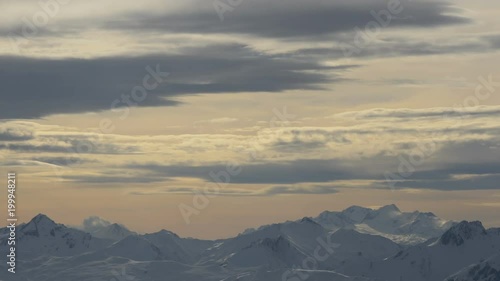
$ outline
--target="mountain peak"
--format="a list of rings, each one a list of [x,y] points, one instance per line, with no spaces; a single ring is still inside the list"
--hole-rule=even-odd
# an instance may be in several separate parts
[[[163,229],[158,232],[160,234],[171,236],[178,238],[180,238],[177,234],[173,232],[168,230]]]
[[[348,211],[346,212],[357,210],[371,210],[371,209],[364,207],[356,205],[353,205],[343,210],[343,212],[345,212]]]
[[[51,229],[57,226],[58,225],[54,221],[44,214],[40,213],[30,220],[23,228],[24,229]]]
[[[39,223],[56,224],[55,222],[46,215],[41,213],[40,213],[34,217],[29,223],[33,222],[39,224]]]
[[[20,232],[24,235],[40,237],[38,236],[42,235],[47,235],[52,232],[56,229],[64,228],[64,225],[59,225],[47,216],[43,214],[38,214],[32,219],[27,223],[20,228]]]
[[[301,219],[300,222],[303,223],[311,223],[317,225],[318,225],[312,218],[308,217],[305,217]]]
[[[400,209],[394,204],[389,204],[391,205],[387,205],[379,208],[378,211],[384,212],[385,211],[389,211],[400,212]]]
[[[485,229],[480,221],[474,221],[470,222],[466,221],[463,221],[453,226],[441,236],[440,240],[443,245],[447,245],[449,244],[459,246],[465,243],[466,240],[470,240],[480,236],[487,235],[487,233]]]
[[[367,208],[354,205],[352,206],[347,208],[340,213],[352,223],[360,223],[366,218],[369,213],[373,211],[372,209]]]

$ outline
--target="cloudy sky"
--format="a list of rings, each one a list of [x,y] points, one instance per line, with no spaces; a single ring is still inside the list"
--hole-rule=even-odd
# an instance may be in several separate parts
[[[389,0],[224,0],[146,1],[87,0],[14,1],[0,0],[0,81],[2,96],[0,103],[0,170],[18,172],[18,207],[23,221],[41,212],[58,221],[73,225],[94,214],[144,232],[166,228],[182,235],[209,238],[230,236],[262,224],[314,215],[324,210],[338,210],[354,204],[374,207],[395,202],[403,211],[424,210],[449,219],[481,219],[487,226],[500,225],[500,122],[500,52],[500,4],[495,1]]]

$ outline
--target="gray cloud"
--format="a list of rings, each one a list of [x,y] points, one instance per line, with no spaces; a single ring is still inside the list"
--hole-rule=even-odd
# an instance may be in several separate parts
[[[94,160],[90,160],[77,157],[33,157],[32,160],[41,162],[55,165],[60,166],[69,166],[81,164],[86,163],[91,163],[98,162]]]
[[[376,178],[374,174],[351,165],[345,160],[333,159],[335,160],[298,160],[282,163],[268,163],[249,165],[241,165],[242,172],[235,176],[229,178],[229,183],[240,184],[246,184],[250,183],[259,184],[292,184],[308,182],[327,182],[339,180],[360,179],[371,179]],[[164,166],[157,164],[133,164],[126,167],[132,169],[141,169],[166,176],[173,177],[190,177],[203,179],[207,181],[212,181],[216,180],[211,175],[211,173],[217,174],[226,171],[226,165],[186,166],[178,165]],[[226,181],[226,178],[221,178],[221,181]]]
[[[500,113],[500,106],[485,106],[463,107],[456,107],[447,107],[425,108],[421,109],[399,108],[389,109],[391,108],[377,108],[354,112],[347,112],[338,114],[332,117],[335,118],[344,118],[365,119],[394,118],[403,119],[428,118],[460,118],[483,117],[497,117]]]
[[[30,140],[34,139],[34,135],[35,135],[34,131],[24,126],[0,125],[0,141],[23,141]]]
[[[320,185],[304,186],[298,185],[300,186],[294,185],[282,185],[278,186],[273,186],[267,189],[263,190],[262,195],[269,195],[292,194],[333,194],[338,192],[338,189],[335,188],[335,185]]]
[[[346,56],[354,58],[385,57],[412,56],[438,55],[468,53],[476,53],[488,51],[495,51],[500,49],[500,40],[498,35],[494,36],[480,36],[476,38],[453,38],[454,41],[442,42],[417,41],[410,39],[401,37],[393,38],[377,38],[377,40],[367,41],[361,41],[360,45],[356,46],[354,38],[347,36],[336,41],[336,44],[330,47],[307,48],[292,52],[288,55],[296,57],[307,57],[326,56],[330,58],[345,58]]]
[[[92,216],[83,220],[82,226],[84,230],[90,232],[94,232],[107,226],[111,225],[111,222],[108,221],[101,218],[97,216]]]
[[[346,159],[301,159],[285,162],[250,164],[240,165],[241,173],[227,177],[226,166],[221,164],[199,166],[181,165],[139,164],[126,165],[125,169],[144,170],[153,174],[171,177],[183,177],[198,178],[210,182],[216,181],[234,184],[274,184],[278,186],[285,186],[309,183],[324,183],[325,188],[316,188],[314,192],[328,192],[328,186],[341,188],[340,181],[364,180],[374,182],[370,185],[374,187],[389,188],[389,184],[384,182],[388,173],[400,176],[402,181],[395,183],[398,188],[428,188],[444,190],[489,189],[495,189],[500,188],[495,182],[500,174],[500,149],[494,147],[495,140],[487,141],[478,140],[463,142],[448,141],[444,147],[431,155],[423,158],[422,162],[411,164],[417,152],[414,148],[401,151],[399,155],[382,153],[369,157]],[[276,188],[268,192],[272,194],[294,192],[285,188]],[[401,175],[399,170],[402,164],[404,172],[412,171],[409,175]],[[304,189],[297,193],[307,193]]]
[[[439,190],[449,191],[464,190],[489,190],[500,189],[500,174],[496,174],[494,175],[487,175],[468,178],[462,179],[449,179],[438,181],[421,180],[421,181],[410,180],[398,183],[395,187],[402,188],[432,189]],[[497,171],[500,171],[499,167],[497,167]]]
[[[169,178],[158,176],[150,175],[152,176],[145,175],[141,175],[133,176],[125,174],[113,176],[103,175],[98,176],[80,175],[64,175],[60,178],[67,180],[77,183],[82,183],[94,185],[113,184],[138,184],[157,183],[162,182],[169,181]]]
[[[388,9],[388,2],[384,0],[366,0],[334,1],[311,0],[306,2],[299,0],[277,0],[273,1],[259,0],[245,1],[240,5],[228,12],[224,13],[224,21],[220,21],[213,7],[213,1],[194,1],[194,3],[188,10],[173,14],[166,14],[155,16],[148,14],[132,14],[107,22],[104,27],[118,29],[165,32],[194,33],[248,34],[258,36],[278,38],[294,38],[317,37],[332,34],[352,31],[356,27],[364,28],[367,23],[376,20],[370,11],[377,13]],[[423,1],[409,1],[401,0],[402,11],[393,16],[387,27],[430,27],[453,24],[468,23],[468,19],[450,14],[460,12],[448,1],[433,0]]]
[[[217,192],[217,196],[270,196],[286,194],[333,194],[338,192],[334,185],[280,185],[278,186],[272,186],[255,190],[241,189],[221,189]],[[198,188],[192,187],[171,187],[158,191],[134,191],[129,193],[133,195],[149,195],[164,194],[168,193],[173,194],[194,194],[202,192]]]
[[[0,103],[0,119],[13,118],[34,118],[57,113],[74,113],[107,110],[111,109],[114,101],[119,101],[114,107],[126,106],[121,97],[123,93],[129,95],[135,86],[142,85],[143,79],[147,74],[146,66],[159,66],[161,71],[170,73],[165,83],[159,84],[158,88],[152,90],[145,100],[136,106],[166,106],[179,104],[170,99],[179,95],[206,93],[269,92],[277,92],[293,89],[319,89],[321,84],[342,79],[331,72],[342,72],[347,66],[335,67],[322,66],[319,62],[293,59],[282,59],[256,52],[242,45],[221,45],[184,49],[184,54],[137,57],[122,57],[91,59],[69,59],[51,60],[10,57],[0,57],[0,82],[3,91],[9,95],[9,103]],[[316,70],[314,73],[308,70]]]
[[[67,138],[62,138],[64,143],[58,144],[36,143],[0,143],[0,150],[8,150],[23,153],[43,152],[52,153],[81,154],[131,154],[141,152],[137,146],[127,145],[118,145],[102,142],[94,138],[80,137]],[[44,140],[48,142],[54,139]]]

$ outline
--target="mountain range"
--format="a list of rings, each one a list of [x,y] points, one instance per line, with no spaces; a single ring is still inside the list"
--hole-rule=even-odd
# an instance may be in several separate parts
[[[205,281],[280,281],[334,281],[338,280],[349,281],[500,281],[500,228],[485,229],[479,221],[448,221],[426,212],[402,212],[393,204],[376,209],[353,206],[339,212],[325,211],[316,217],[278,223],[247,230],[235,237],[216,240],[203,240],[191,238],[183,238],[167,230],[145,234],[136,233],[119,224],[92,217],[84,221],[83,227],[69,227],[55,222],[43,214],[39,214],[27,223],[17,226],[17,274],[8,273],[6,263],[0,263],[0,280],[75,281],[98,280],[108,281],[159,280],[188,281],[198,280]],[[0,250],[7,252],[7,229],[0,230]]]

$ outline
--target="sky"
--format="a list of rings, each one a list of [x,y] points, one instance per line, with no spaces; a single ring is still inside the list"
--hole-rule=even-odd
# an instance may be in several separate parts
[[[316,215],[325,210],[340,210],[352,205],[375,207],[394,203],[404,211],[431,211],[445,219],[479,219],[487,226],[500,226],[500,74],[498,70],[500,42],[499,1],[385,0],[190,0],[180,1],[78,0],[13,1],[1,0],[0,8],[5,14],[0,19],[0,173],[17,172],[18,214],[23,222],[42,212],[58,222],[77,226],[87,217],[96,215],[143,233],[167,229],[186,237],[217,238],[233,236],[248,228],[270,223]]]

